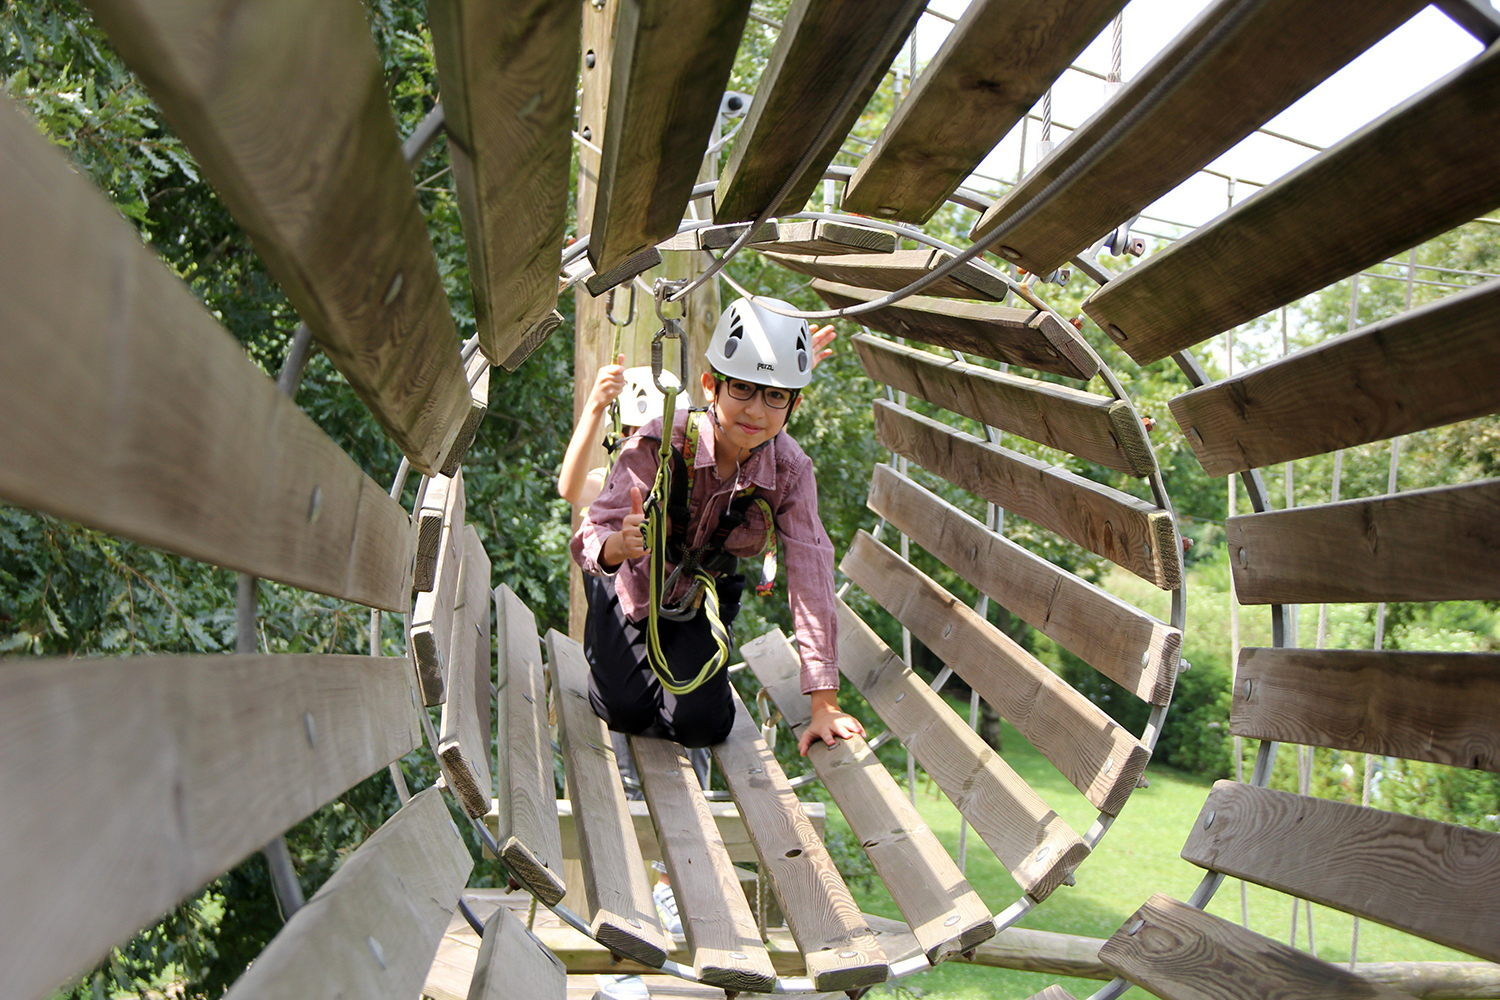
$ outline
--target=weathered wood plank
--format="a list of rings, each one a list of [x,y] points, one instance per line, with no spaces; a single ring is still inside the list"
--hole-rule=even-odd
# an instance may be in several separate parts
[[[806,960],[808,974],[817,990],[846,990],[885,981],[890,973],[887,961],[836,867],[802,811],[780,765],[761,736],[744,703],[734,694],[736,718],[729,738],[711,748],[755,844],[763,877],[769,876],[791,932]]]
[[[1047,312],[971,302],[956,302],[922,296],[911,296],[894,305],[859,315],[859,321],[875,330],[1038,370],[1088,380],[1099,371],[1099,359],[1072,329]],[[879,293],[819,278],[810,287],[831,307],[838,308],[874,300]]]
[[[694,0],[620,0],[615,28],[609,95],[588,255],[596,273],[602,274],[676,233],[697,178],[750,7],[750,0],[723,0],[708,5]]]
[[[710,226],[681,232],[658,245],[656,249],[660,251],[686,251],[720,249],[728,248],[749,229],[749,222]],[[760,227],[752,244],[778,240],[779,229],[777,221],[769,220]]]
[[[724,845],[732,862],[756,862],[757,855],[734,802],[708,801],[709,811],[716,825],[717,835]],[[664,860],[653,821],[646,802],[634,800],[627,802],[638,847],[645,861]],[[577,860],[579,856],[571,803],[566,799],[560,799],[557,804],[564,859]],[[799,803],[819,838],[823,837],[826,826],[826,809],[822,802],[804,801]]]
[[[793,0],[783,19],[783,25],[714,195],[714,217],[717,222],[751,221],[764,213],[789,214],[800,210],[812,194],[921,14],[924,4],[918,0],[866,0],[858,5],[829,0]],[[770,204],[851,90],[858,93],[830,135],[793,184],[786,198],[778,205]]]
[[[976,893],[888,771],[861,737],[856,736],[831,748],[816,739],[807,755],[904,916],[928,961],[934,965],[970,950],[996,934],[989,907]],[[742,656],[768,690],[793,734],[799,737],[811,719],[809,698],[800,692],[800,656],[781,632],[775,630],[741,646]]]
[[[880,218],[925,223],[1043,95],[1060,75],[1124,5],[1124,0],[1068,0],[1064,2],[984,0],[970,4],[895,111],[878,140],[859,165],[842,199],[844,210]]]
[[[779,232],[773,245],[752,244],[755,248],[795,254],[824,255],[891,253],[896,249],[896,235],[888,231],[828,220],[813,220],[781,219],[778,224]]]
[[[944,250],[923,248],[914,250],[899,250],[886,254],[853,254],[809,256],[770,250],[762,251],[766,256],[791,270],[813,277],[866,289],[899,290],[953,257]],[[1001,277],[970,260],[925,290],[927,296],[1003,302],[1009,287]]]
[[[425,479],[420,491],[421,498],[416,510],[416,545],[412,589],[420,592],[432,590],[436,582],[437,563],[448,506],[448,492],[452,478],[443,475]]]
[[[1500,367],[1500,280],[1493,280],[1402,315],[1387,319],[1235,376],[1180,395],[1170,402],[1172,411],[1208,474],[1219,476],[1381,440],[1496,412],[1500,407],[1500,380],[1474,378],[1474,372]]]
[[[473,973],[466,996],[470,1000],[512,1000],[518,993],[518,983],[524,987],[528,1000],[565,1000],[567,973],[565,966],[521,921],[508,907],[501,905],[486,922]]]
[[[491,755],[489,718],[490,682],[490,563],[473,525],[464,526],[462,551],[446,673],[446,693],[441,716],[437,753],[444,776],[468,815],[477,819],[487,815],[494,792],[489,761]]]
[[[425,704],[429,706],[441,704],[447,695],[446,680],[455,607],[459,599],[459,573],[464,551],[465,499],[461,471],[452,478],[445,493],[444,521],[440,536],[432,590],[415,594],[412,612],[408,619],[408,648],[415,672],[420,680]]]
[[[500,366],[509,372],[513,372],[533,354],[549,336],[564,324],[564,318],[558,310],[554,309],[529,328],[523,336],[519,345],[511,355],[500,362]]]
[[[591,708],[588,696],[589,666],[578,643],[553,629],[548,631],[546,641],[568,790],[572,806],[593,936],[614,951],[656,968],[665,960],[667,942],[658,920],[643,860],[635,845],[629,812],[608,730]]]
[[[1166,511],[1131,496],[1026,456],[994,445],[883,400],[874,401],[876,434],[881,444],[951,482],[1111,560],[1163,590],[1175,589],[1181,581],[1181,552],[1172,518]]]
[[[1089,852],[1075,832],[970,728],[842,601],[839,606],[839,667],[960,811],[1026,894],[1040,902],[1066,881]]]
[[[200,560],[387,610],[405,611],[410,597],[411,538],[408,515],[265,376],[189,291],[140,241],[140,237],[6,99],[0,104],[0,322],[0,423],[0,498]]]
[[[0,850],[10,860],[0,871],[0,995],[42,998],[185,898],[343,791],[422,744],[408,664],[399,657],[216,655],[109,659],[13,658],[0,664],[0,801]],[[88,822],[76,821],[82,807],[97,811]]]
[[[1362,916],[1493,961],[1500,960],[1500,834],[1226,781],[1216,783],[1182,851],[1184,860]]]
[[[1004,373],[899,344],[864,333],[852,339],[866,372],[872,379],[978,421],[1111,468],[1138,476],[1148,475],[1154,468],[1152,451],[1142,423],[1127,402],[1064,386]]]
[[[1040,992],[1032,996],[1029,1000],[1075,1000],[1072,994],[1062,987],[1054,984],[1047,987]]]
[[[1483,137],[1500,131],[1500,50],[1493,47],[1432,87],[1308,162],[1206,226],[1110,282],[1084,303],[1083,309],[1137,362],[1146,364],[1190,346],[1444,232],[1500,204],[1500,171],[1494,170],[1493,149]]]
[[[1500,478],[1460,485],[1235,517],[1226,522],[1230,561],[1239,601],[1244,604],[1385,601],[1484,600],[1500,598],[1500,522],[1494,514],[1500,507]]]
[[[469,408],[440,471],[443,476],[452,476],[457,472],[475,438],[488,409],[491,364],[481,351],[476,351],[465,365],[465,375],[469,386],[470,400]]]
[[[456,333],[423,216],[389,108],[382,70],[362,5],[348,0],[282,0],[244,7],[230,0],[183,4],[164,0],[91,0],[89,5],[126,62],[139,74],[176,133],[182,138],[324,350],[415,467],[428,475],[440,469],[469,406]]]
[[[224,997],[229,998],[302,998],[321,995],[406,999],[418,993],[474,862],[449,815],[441,791],[434,786],[416,795],[361,845],[311,899],[287,923]]]
[[[992,531],[973,518],[887,465],[876,465],[867,504],[873,510],[984,593],[1011,612],[1147,702],[1157,705],[1168,703],[1173,690],[1182,642],[1182,633]]]

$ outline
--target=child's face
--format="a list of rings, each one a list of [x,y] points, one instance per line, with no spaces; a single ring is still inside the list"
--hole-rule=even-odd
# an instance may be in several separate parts
[[[719,431],[730,445],[742,451],[752,449],[774,437],[784,427],[800,396],[787,407],[776,409],[766,405],[763,391],[755,391],[748,400],[736,399],[727,389],[725,383],[720,383],[708,372],[703,377],[703,389],[716,408],[719,421]],[[748,384],[739,379],[736,384]]]

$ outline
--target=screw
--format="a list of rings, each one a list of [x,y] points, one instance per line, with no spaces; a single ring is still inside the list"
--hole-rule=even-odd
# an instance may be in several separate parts
[[[586,66],[589,70],[595,68],[596,62],[596,56],[594,50],[590,50],[585,54],[584,61]]]
[[[370,951],[382,970],[386,969],[387,965],[382,946],[374,936],[367,936],[367,945]]]
[[[1195,444],[1201,446],[1205,443],[1203,437],[1200,431],[1194,426],[1189,428],[1189,434]]]
[[[749,956],[745,953],[736,951],[730,953],[730,957],[739,960],[747,960]]]
[[[1142,666],[1146,666],[1150,660],[1150,651],[1149,649],[1142,652],[1140,660]]]
[[[1249,701],[1252,691],[1252,680],[1247,678],[1244,683],[1243,688],[1243,698]]]
[[[1014,260],[1019,259],[1021,255],[1019,251],[1009,246],[1002,245],[998,249],[999,254],[1007,258]]]
[[[839,952],[839,958],[850,959],[857,957],[857,952],[849,950]]]
[[[1128,338],[1124,331],[1115,324],[1111,323],[1106,325],[1106,331],[1110,337],[1118,342],[1125,342]]]
[[[395,299],[400,292],[404,282],[403,273],[398,271],[392,279],[385,294],[383,301],[384,305],[389,306]]]
[[[1134,936],[1144,925],[1144,920],[1138,919],[1127,929],[1127,935]]]
[[[958,923],[961,918],[958,914],[955,913],[946,918],[944,922],[944,926],[952,926]]]
[[[310,748],[315,748],[316,744],[316,730],[314,718],[309,712],[304,712],[304,728],[307,741]]]
[[[320,515],[323,497],[323,495],[320,487],[315,485],[312,490],[310,497],[307,517],[309,524],[315,523]]]
[[[953,631],[953,626],[951,623],[945,626],[943,634],[943,638],[947,638],[950,637]]]
[[[1237,560],[1242,568],[1247,567],[1248,561],[1248,557],[1245,549],[1242,545],[1237,552]]]
[[[581,130],[580,136],[586,141],[592,141],[592,132],[590,127],[586,126]]]
[[[1210,829],[1216,818],[1216,810],[1209,810],[1206,814],[1204,820],[1204,829]]]

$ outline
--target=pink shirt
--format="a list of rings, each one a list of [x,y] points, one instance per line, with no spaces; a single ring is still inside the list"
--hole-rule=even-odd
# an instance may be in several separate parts
[[[753,483],[775,513],[779,560],[785,575],[801,662],[802,692],[838,688],[837,626],[832,545],[818,515],[816,484],[811,459],[783,430],[749,457],[732,483],[718,479],[710,417],[699,412],[700,436],[694,463],[694,486],[689,500],[690,522],[687,543],[691,548],[703,544],[712,534],[735,492]],[[573,556],[585,573],[608,575],[599,560],[604,541],[620,528],[631,508],[630,487],[639,487],[644,498],[656,480],[661,429],[659,417],[626,441],[599,497],[589,507],[584,521],[570,543]],[[617,571],[616,588],[623,612],[633,621],[642,621],[648,612],[648,557],[626,561]],[[754,557],[762,550],[768,529],[758,504],[750,506],[747,523],[729,534],[724,547],[735,556]],[[674,442],[681,446],[688,412],[679,410],[674,421]],[[688,584],[681,580],[667,601],[677,600]],[[749,587],[755,583],[759,565],[750,568]]]

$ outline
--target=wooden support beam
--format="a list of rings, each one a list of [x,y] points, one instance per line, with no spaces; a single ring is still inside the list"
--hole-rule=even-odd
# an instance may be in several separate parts
[[[6,996],[43,998],[97,962],[98,958],[328,801],[422,744],[406,660],[396,657],[219,655],[70,659],[13,658],[0,669],[0,777],[0,845],[9,861],[0,868],[0,976]],[[75,818],[80,807],[95,811],[87,823]]]
[[[1488,600],[1500,598],[1500,523],[1494,515],[1500,502],[1500,478],[1459,485],[1236,517],[1227,522],[1227,539],[1237,596],[1241,604],[1389,601]]]
[[[1112,561],[1162,589],[1175,589],[1181,582],[1181,551],[1171,514],[1137,498],[977,438],[883,400],[874,401],[876,435],[881,444],[935,474]]]
[[[470,395],[470,406],[441,470],[441,474],[450,477],[457,473],[472,443],[487,412],[488,405],[491,369],[492,365],[482,351],[476,351],[465,365],[465,373]]]
[[[511,1000],[519,993],[518,984],[523,987],[528,1000],[565,1000],[567,989],[567,970],[563,964],[521,921],[508,907],[501,905],[486,922],[472,977],[466,996],[468,1000]]]
[[[384,77],[363,6],[351,0],[277,0],[245,8],[230,0],[183,4],[160,0],[90,0],[90,7],[120,53],[146,85],[176,134],[181,137],[323,349],[417,470],[430,475],[442,467],[469,405],[457,337],[426,227],[387,101]]]
[[[1182,643],[1182,633],[992,531],[979,522],[887,465],[876,465],[867,504],[874,511],[992,599],[1151,705],[1167,705],[1173,690]]]
[[[494,792],[489,761],[491,753],[489,718],[491,646],[490,637],[490,563],[473,525],[464,526],[462,551],[446,674],[446,693],[441,716],[437,754],[444,776],[467,815],[477,819],[487,815]]]
[[[1500,50],[1493,47],[1442,80],[1177,243],[1108,283],[1084,303],[1083,309],[1139,364],[1151,363],[1334,282],[1447,231],[1500,205],[1500,171],[1493,169],[1492,149],[1483,137],[1500,131]],[[1317,44],[1326,45],[1328,32],[1319,32]],[[1257,60],[1253,73],[1265,72]]]
[[[951,258],[952,254],[942,250],[924,248],[913,250],[897,250],[891,253],[875,253],[813,256],[766,250],[765,255],[790,270],[816,278],[850,285],[860,288],[893,291],[903,288]],[[970,260],[925,290],[926,296],[1002,302],[1010,289],[1004,278]]]
[[[450,645],[455,607],[459,599],[459,573],[464,551],[465,501],[461,471],[449,483],[444,495],[444,520],[439,539],[432,590],[416,592],[408,624],[408,648],[413,667],[420,681],[425,704],[431,706],[441,704],[446,696],[447,665],[451,656]]]
[[[880,218],[924,224],[1048,90],[1054,81],[1124,6],[1124,0],[1067,0],[1061,4],[1040,0],[981,0],[971,3],[894,112],[875,145],[862,160],[843,196],[843,210]]]
[[[1495,962],[1500,959],[1500,834],[1226,781],[1216,782],[1181,854],[1186,861],[1358,915]]]
[[[794,0],[786,11],[780,33],[714,196],[714,218],[719,222],[751,221],[764,213],[790,214],[801,209],[815,189],[919,18],[924,4],[918,0],[870,0],[856,5],[832,0]],[[798,165],[850,92],[857,94],[815,156],[797,176],[787,197],[775,206],[771,200],[792,177]]]
[[[1500,380],[1474,379],[1474,372],[1500,367],[1500,280],[1493,280],[1410,312],[1381,321],[1233,377],[1191,391],[1171,400],[1171,409],[1208,474],[1218,476],[1364,444],[1500,411]]]
[[[0,498],[176,553],[265,578],[391,611],[405,611],[410,597],[411,536],[408,515],[246,357],[242,349],[104,200],[6,99],[0,101],[0,319]]]
[[[888,231],[830,220],[782,219],[778,225],[778,234],[773,245],[752,244],[756,249],[771,250],[782,253],[804,254],[818,256],[853,254],[890,253],[896,249],[896,235]]]

